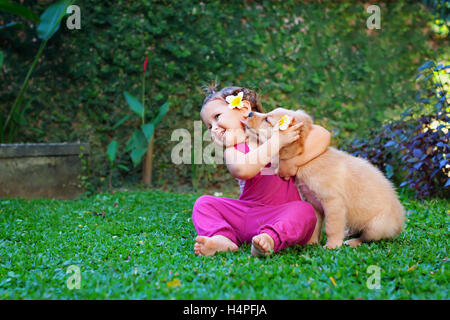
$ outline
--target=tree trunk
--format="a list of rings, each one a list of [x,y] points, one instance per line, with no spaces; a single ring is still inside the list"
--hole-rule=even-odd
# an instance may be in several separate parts
[[[152,165],[153,151],[154,135],[151,141],[148,146],[147,152],[145,158],[143,169],[142,182],[145,185],[151,185],[152,177]]]

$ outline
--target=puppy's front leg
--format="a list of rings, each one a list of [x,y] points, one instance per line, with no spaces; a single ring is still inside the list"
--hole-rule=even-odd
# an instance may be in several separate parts
[[[313,206],[315,211],[317,220],[315,229],[310,239],[307,243],[312,245],[317,244],[320,242],[322,233],[323,219],[323,215],[319,212],[317,208]]]
[[[321,202],[325,212],[325,230],[327,237],[327,241],[324,248],[332,249],[341,247],[343,243],[345,231],[346,221],[346,209],[344,203],[339,198],[336,198]]]

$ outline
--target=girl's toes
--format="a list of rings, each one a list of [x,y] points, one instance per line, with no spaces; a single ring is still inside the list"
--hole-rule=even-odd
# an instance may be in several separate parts
[[[206,241],[208,237],[202,236],[197,236],[195,239],[197,243],[201,244],[205,244]]]
[[[259,242],[259,246],[263,249],[266,250],[267,248],[267,243],[261,239]]]
[[[194,248],[194,250],[195,254],[200,255],[201,255],[201,247],[199,243],[195,243]]]

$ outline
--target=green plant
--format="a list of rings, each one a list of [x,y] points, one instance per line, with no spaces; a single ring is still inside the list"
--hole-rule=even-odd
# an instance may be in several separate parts
[[[402,168],[406,173],[405,181],[400,186],[406,185],[415,190],[420,198],[435,196],[450,197],[450,109],[448,103],[448,89],[450,85],[450,78],[446,71],[450,65],[437,64],[433,61],[428,61],[419,68],[420,72],[416,78],[418,80],[423,79],[424,85],[423,95],[419,95],[419,105],[424,110],[432,110],[424,113],[419,113],[419,118],[410,112],[404,121],[395,123],[396,130],[391,130],[393,138],[390,147],[397,148],[401,155]]]
[[[125,152],[129,152],[134,166],[135,167],[141,162],[143,157],[147,154],[147,160],[144,167],[142,180],[144,184],[151,184],[151,161],[153,154],[153,138],[155,129],[162,119],[167,113],[169,109],[169,103],[167,102],[160,107],[157,115],[146,124],[145,99],[145,77],[148,61],[147,55],[144,62],[142,81],[142,103],[132,95],[125,91],[124,94],[126,101],[133,112],[139,116],[140,127],[134,130],[126,144]],[[117,153],[117,141],[113,139],[108,146],[108,158],[112,164],[113,163]],[[118,123],[123,123],[127,118],[123,117]]]
[[[81,31],[61,28],[48,44],[36,68],[25,96],[36,97],[27,112],[29,125],[18,133],[19,140],[32,142],[88,140],[92,147],[90,156],[93,183],[108,175],[109,165],[105,150],[114,136],[120,148],[116,161],[131,169],[112,178],[116,184],[134,184],[141,179],[141,166],[133,167],[132,159],[123,149],[137,123],[125,117],[130,111],[123,105],[124,89],[140,98],[141,89],[142,65],[136,61],[148,54],[151,62],[151,82],[149,78],[144,90],[157,106],[169,101],[170,109],[154,138],[153,186],[192,186],[192,175],[203,186],[236,185],[225,165],[209,166],[172,165],[170,157],[171,150],[177,142],[169,142],[171,133],[178,128],[185,128],[193,134],[193,120],[200,120],[199,113],[204,95],[199,88],[217,77],[224,86],[236,84],[257,89],[264,108],[268,112],[279,104],[293,108],[303,108],[315,117],[315,122],[336,133],[332,142],[338,146],[349,137],[363,136],[373,128],[380,128],[386,119],[397,119],[414,101],[415,87],[411,80],[422,57],[443,57],[449,38],[437,40],[427,23],[435,17],[418,2],[384,1],[379,3],[382,14],[382,30],[368,32],[366,25],[367,15],[363,2],[307,1],[233,1],[224,6],[223,1],[194,2],[190,0],[116,2],[113,7],[106,0],[76,0],[83,13]],[[5,54],[4,67],[0,77],[0,95],[0,114],[7,114],[20,89],[17,79],[23,79],[26,72],[16,67],[32,61],[30,53],[38,51],[39,42],[33,42],[34,29],[24,28],[19,38],[14,29],[1,31],[1,49]],[[34,12],[42,12],[47,2],[25,0]],[[149,108],[147,99],[147,116],[156,117],[157,108]],[[124,122],[119,127],[114,126],[124,118]],[[39,83],[46,83],[43,91]]]
[[[112,177],[113,171],[115,168],[119,168],[125,170],[125,171],[129,171],[128,167],[120,163],[116,163],[116,159],[118,148],[117,142],[116,140],[112,140],[108,146],[107,149],[107,157],[109,161],[110,166],[108,178],[108,188],[111,189],[112,185]]]
[[[66,9],[73,3],[70,1],[63,1],[58,3],[54,4],[47,8],[41,16],[37,28],[37,37],[42,40],[40,47],[28,71],[19,93],[12,106],[5,121],[0,121],[0,141],[5,142],[10,142],[14,141],[17,134],[17,127],[26,124],[24,120],[24,114],[27,108],[25,107],[21,112],[22,101],[30,79],[38,61],[42,54],[47,44],[47,42],[58,30],[62,19],[66,14]],[[0,10],[16,14],[36,21],[36,17],[32,11],[20,5],[6,2],[0,5]]]
[[[291,300],[306,299],[394,299],[448,300],[448,251],[450,239],[447,235],[449,218],[445,213],[449,202],[445,199],[416,200],[412,194],[399,193],[407,212],[405,230],[396,238],[362,245],[356,249],[346,246],[336,250],[324,250],[321,245],[294,246],[265,259],[250,257],[250,244],[245,244],[236,252],[220,253],[213,257],[198,257],[193,252],[196,233],[191,220],[193,204],[203,192],[211,194],[212,190],[188,194],[166,193],[155,190],[103,193],[73,201],[10,199],[0,199],[0,299],[61,299],[65,300],[122,299],[224,299],[287,299]],[[68,277],[67,270],[72,265],[79,266],[82,278],[81,289],[69,290],[66,285]],[[371,290],[366,284],[372,274],[367,271],[370,265],[380,267],[381,290]],[[171,285],[175,279],[179,280],[175,286]]]
[[[388,122],[369,139],[354,139],[345,149],[354,155],[365,158],[385,172],[387,177],[392,178],[395,170],[400,176],[400,186],[407,186],[416,192],[417,196],[421,198],[436,196],[447,198],[450,194],[450,109],[448,105],[448,89],[450,85],[449,77],[446,70],[450,69],[450,65],[438,64],[430,60],[418,68],[419,72],[415,80],[422,84],[417,97],[417,105],[404,112],[400,120]]]
[[[10,1],[5,0],[1,2],[0,3],[0,11],[9,13],[37,23],[41,21],[39,17],[33,11],[26,7],[20,4],[14,3]]]

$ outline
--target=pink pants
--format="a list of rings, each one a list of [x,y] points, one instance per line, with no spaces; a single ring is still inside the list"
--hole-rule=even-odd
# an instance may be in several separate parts
[[[253,237],[261,233],[268,233],[273,239],[275,244],[274,249],[274,253],[287,247],[299,244],[305,245],[311,237],[314,231],[317,219],[313,208],[309,203],[299,200],[287,202],[283,204],[271,205],[250,201],[227,198],[215,197],[207,195],[203,195],[197,199],[194,205],[192,220],[198,235],[207,236],[222,235],[228,238],[239,246],[245,242],[250,242]]]

